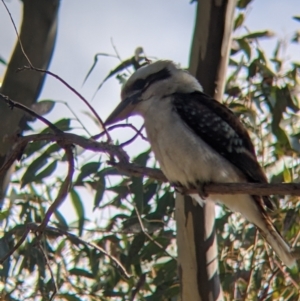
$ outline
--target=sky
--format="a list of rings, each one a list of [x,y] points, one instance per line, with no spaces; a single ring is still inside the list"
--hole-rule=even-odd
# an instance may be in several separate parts
[[[94,55],[99,52],[104,53],[115,54],[112,40],[122,59],[132,56],[136,48],[142,46],[148,57],[154,57],[172,60],[184,66],[188,65],[191,41],[193,32],[196,8],[196,3],[190,4],[190,0],[91,0],[87,1],[79,0],[63,0],[60,4],[58,33],[55,51],[49,70],[56,73],[65,80],[88,99],[104,120],[119,101],[120,85],[116,79],[112,79],[105,83],[92,101],[96,88],[109,72],[120,62],[116,58],[101,57],[94,71],[82,87],[83,81],[93,62]],[[257,0],[252,2],[247,10],[246,26],[253,32],[269,29],[275,33],[275,37],[267,41],[260,41],[261,45],[268,53],[272,53],[277,39],[290,39],[296,30],[300,30],[300,23],[292,20],[292,16],[300,15],[300,5],[299,0]],[[65,87],[56,80],[48,77],[45,82],[44,88],[40,96],[40,100],[45,99],[61,100],[66,101],[78,112],[87,111],[83,103]],[[0,1],[0,56],[8,61],[16,41],[16,36],[8,14]],[[5,1],[18,27],[22,13],[22,2],[15,0]],[[59,104],[47,117],[51,120],[57,120],[64,117],[69,113],[63,105]],[[300,62],[300,44],[293,44],[287,50],[285,57]],[[67,200],[61,207],[61,212],[71,221],[74,214]],[[81,115],[85,123],[93,133],[97,133],[98,129],[89,119]],[[92,210],[92,201],[86,200],[86,213],[90,214]],[[6,68],[0,64],[0,82]],[[235,35],[241,35],[245,33],[245,29],[241,29]],[[126,133],[122,136],[126,138],[131,136]]]

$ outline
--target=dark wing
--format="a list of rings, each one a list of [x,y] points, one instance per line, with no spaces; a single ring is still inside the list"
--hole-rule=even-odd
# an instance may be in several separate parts
[[[267,179],[261,167],[257,161],[254,147],[246,129],[237,117],[227,107],[203,93],[198,91],[188,94],[174,93],[172,102],[175,110],[193,132],[197,135],[218,153],[225,158],[245,175],[249,182],[258,183],[267,183]],[[273,207],[268,197],[264,197],[265,204],[269,207]]]

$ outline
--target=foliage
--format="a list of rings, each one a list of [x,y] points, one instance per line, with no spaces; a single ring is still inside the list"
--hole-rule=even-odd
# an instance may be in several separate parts
[[[74,149],[77,156],[76,173],[69,196],[76,213],[73,224],[69,225],[59,211],[55,211],[51,224],[40,238],[31,233],[10,258],[3,263],[0,271],[3,300],[49,300],[57,285],[57,300],[177,300],[179,293],[179,282],[177,274],[174,211],[174,191],[169,185],[158,183],[150,179],[131,176],[121,176],[117,169],[108,164],[106,155],[95,155],[91,161],[88,154],[79,149]],[[271,31],[250,32],[244,35],[237,34],[245,20],[245,9],[250,1],[238,1],[238,9],[235,24],[235,34],[224,101],[242,120],[250,131],[261,163],[274,183],[299,181],[299,123],[297,95],[300,65],[295,62],[287,65],[283,58],[283,42],[279,41],[272,57],[268,58],[259,45],[259,39],[272,37]],[[227,300],[239,299],[258,300],[294,300],[298,299],[300,278],[298,269],[285,270],[253,226],[249,224],[239,215],[232,213],[221,207],[216,222],[220,260],[219,264],[222,285]],[[27,146],[14,174],[12,187],[7,198],[7,204],[0,216],[4,233],[0,241],[0,258],[17,244],[29,224],[41,222],[49,205],[53,202],[58,189],[64,180],[67,159],[60,145],[41,142],[33,142]],[[300,203],[296,197],[273,196],[273,200],[279,209],[272,213],[277,228],[292,245],[297,242],[300,231],[299,221]],[[87,197],[94,199],[94,210],[105,217],[98,221],[93,221],[86,215],[84,202]],[[156,166],[149,149],[134,157],[133,162],[142,166]],[[127,60],[118,65],[103,81],[115,76],[122,80],[126,69],[136,60]],[[63,131],[74,131],[74,121],[66,118],[53,123]],[[54,102],[48,101],[40,108],[43,112],[52,109]]]

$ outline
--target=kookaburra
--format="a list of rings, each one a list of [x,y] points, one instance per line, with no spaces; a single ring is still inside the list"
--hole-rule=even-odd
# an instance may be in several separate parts
[[[171,61],[157,61],[139,69],[128,79],[121,92],[121,102],[106,120],[105,124],[109,125],[125,119],[133,115],[142,115],[149,142],[162,170],[169,181],[176,186],[181,186],[187,189],[203,188],[203,183],[230,183],[237,182],[267,183],[267,179],[257,160],[253,144],[246,129],[235,115],[225,106],[202,92],[202,88],[198,81],[186,71],[179,68]],[[289,267],[295,266],[296,261],[289,247],[272,223],[264,207],[272,208],[272,203],[268,197],[244,195],[210,195],[209,199],[223,204],[235,212],[239,212],[249,221],[257,226],[262,234],[281,260]],[[201,198],[196,195],[192,195],[196,200]]]

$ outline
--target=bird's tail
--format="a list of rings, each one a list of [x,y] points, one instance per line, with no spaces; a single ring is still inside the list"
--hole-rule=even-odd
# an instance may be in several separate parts
[[[277,255],[287,267],[291,268],[296,265],[296,259],[287,243],[284,240],[272,223],[269,217],[270,216],[265,216],[266,226],[264,229],[260,229],[262,234],[266,240],[270,245]]]
[[[267,241],[284,264],[290,268],[296,265],[296,257],[293,253],[288,245],[284,240],[273,224],[269,216],[264,207],[263,199],[259,196],[239,195],[231,196],[233,195],[214,195],[215,199],[220,201],[224,204],[231,210],[235,212],[239,212],[249,221],[256,225],[259,229],[261,233]]]

